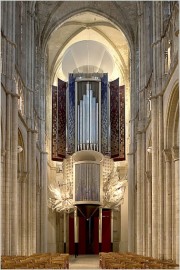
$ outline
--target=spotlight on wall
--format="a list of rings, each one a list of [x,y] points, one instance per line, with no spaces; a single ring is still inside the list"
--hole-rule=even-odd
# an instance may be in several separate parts
[[[152,146],[149,146],[147,149],[148,154],[149,153],[152,153]]]
[[[23,151],[23,150],[22,146],[19,146],[18,144],[17,151],[19,153]]]

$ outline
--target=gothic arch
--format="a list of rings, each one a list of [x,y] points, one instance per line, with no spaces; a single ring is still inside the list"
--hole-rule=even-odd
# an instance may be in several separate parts
[[[63,9],[63,13],[59,10],[64,7],[62,5],[67,3],[59,3],[53,10],[49,17],[49,18],[43,29],[41,37],[41,40],[43,51],[45,51],[46,46],[49,39],[53,31],[55,30],[67,20],[76,15],[86,12],[90,12],[101,16],[107,19],[118,29],[122,31],[126,37],[127,41],[128,41],[131,53],[133,53],[133,46],[134,34],[130,26],[128,25],[127,27],[126,19],[123,14],[119,15],[119,8],[121,12],[121,8],[116,6],[116,3],[112,2],[104,2],[104,7],[102,10],[102,5],[98,6],[98,4],[94,5],[95,2],[91,3],[92,2],[79,2],[78,4],[79,6],[73,4]],[[62,17],[58,16],[58,20],[56,15],[54,14],[57,12],[60,14],[64,14]],[[106,5],[111,5],[107,7],[106,6]],[[113,17],[112,14],[112,9],[113,11]],[[65,14],[65,13],[67,9],[67,13]]]
[[[53,85],[53,81],[58,68],[62,60],[62,55],[60,58],[61,53],[66,47],[72,39],[76,36],[80,34],[84,31],[85,27],[83,26],[77,30],[70,36],[68,38],[60,47],[57,52],[55,58],[54,56],[53,64],[52,64],[50,72],[52,83]],[[120,69],[123,77],[125,76],[125,74],[128,70],[127,64],[125,63],[124,59],[119,51],[115,45],[109,38],[108,36],[103,33],[104,32],[100,30],[95,27],[92,26],[92,30],[104,38],[109,45],[110,46],[113,48],[119,58],[120,65]],[[99,15],[93,10],[94,11],[90,11],[84,10],[86,11],[82,11],[77,15],[82,15],[88,12],[89,14],[94,15]],[[73,18],[73,17],[78,14],[73,14],[67,19],[66,20],[63,24],[71,24],[71,21],[67,21],[68,20]],[[108,23],[111,28],[113,25],[110,20],[109,22],[106,22],[107,25]],[[129,49],[130,47],[127,37],[124,38],[127,40],[128,45]],[[117,29],[117,27],[114,27],[114,28],[118,30],[123,32],[124,35],[124,33],[121,29]],[[104,16],[101,17],[103,17],[109,20],[109,19]],[[103,25],[102,26],[106,23],[105,22],[101,24]]]
[[[167,114],[165,124],[166,122],[165,137],[165,144],[167,149],[168,149],[174,146],[178,146],[179,140],[178,141],[179,133],[179,129],[178,131],[179,123],[179,84],[176,84],[173,89],[170,96],[169,101],[169,103],[167,109]]]

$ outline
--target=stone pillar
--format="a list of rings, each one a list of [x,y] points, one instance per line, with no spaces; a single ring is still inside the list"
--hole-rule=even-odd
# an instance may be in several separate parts
[[[4,141],[2,137],[5,137],[1,134],[2,143],[1,156],[1,217],[5,217],[6,215],[5,206],[6,208],[5,201],[6,192],[5,187],[5,156]],[[1,230],[2,234],[1,241],[1,255],[5,255],[5,241],[6,237],[5,232],[5,218],[1,218]],[[4,134],[4,129],[5,127],[3,125],[3,132]]]
[[[21,254],[23,255],[27,255],[28,253],[27,245],[28,241],[27,232],[28,234],[27,226],[28,228],[27,217],[27,207],[28,203],[27,198],[27,174],[23,176],[22,183],[22,190],[21,211],[22,211],[21,214],[22,217],[21,222],[21,239],[22,237],[21,244]]]
[[[11,156],[12,160],[12,165],[11,169],[12,173],[11,186],[11,199],[10,197],[11,203],[11,255],[18,255],[18,232],[19,228],[18,223],[18,193],[17,172],[17,156],[18,136],[18,97],[15,93],[12,97],[12,110],[11,139],[11,146],[12,152]]]
[[[39,253],[41,252],[41,223],[40,225],[41,221],[41,214],[40,210],[42,209],[40,209],[41,203],[40,199],[41,193],[41,187],[39,183],[37,185],[37,196],[36,194],[37,199],[36,216],[36,227],[37,229],[36,233],[37,231],[36,238],[36,252]],[[38,174],[37,176],[39,176]]]
[[[131,252],[135,252],[135,191],[134,174],[135,174],[134,169],[134,154],[130,153],[128,155],[128,168],[129,166],[128,173],[128,251]]]
[[[147,181],[147,208],[146,208],[148,213],[147,214],[147,256],[152,256],[152,173],[153,172],[149,171],[147,173],[146,171]]]
[[[179,192],[180,188],[179,179],[179,147],[173,147],[172,149],[172,153],[174,164],[174,168],[175,172],[174,176],[175,176],[175,211],[175,215],[174,219],[175,223],[175,238],[176,242],[174,243],[175,247],[175,257],[176,263],[179,263]]]
[[[3,40],[2,46],[2,51],[4,52],[2,60],[3,64],[2,67],[3,71],[2,76],[2,81],[5,88],[7,92],[7,96],[6,133],[6,157],[5,162],[6,164],[5,173],[6,185],[5,183],[6,194],[5,205],[6,203],[5,212],[6,210],[5,225],[5,231],[6,235],[5,246],[5,255],[14,255],[18,254],[18,221],[17,178],[17,153],[18,131],[18,111],[17,102],[18,96],[16,93],[16,88],[14,79],[15,69],[15,7],[16,3],[12,2],[2,3],[2,29],[1,36]]]
[[[32,145],[31,140],[32,140],[31,136],[32,134],[30,130],[28,130],[27,137],[27,154],[28,152],[27,158],[28,176],[27,193],[27,233],[28,237],[27,246],[28,247],[27,249],[28,255],[31,255],[32,253]]]
[[[113,225],[113,209],[111,209],[111,251],[113,251],[113,230],[114,232]]]
[[[10,161],[11,155],[11,112],[12,102],[11,95],[9,94],[7,95],[6,108],[6,146],[5,144],[6,149],[5,164],[6,164],[5,171],[5,188],[6,192],[5,197],[5,213],[6,211],[5,220],[5,236],[6,234],[5,241],[5,253],[6,255],[10,255],[10,190],[11,170],[11,159]]]
[[[141,205],[142,217],[142,254],[145,255],[146,255],[146,245],[147,239],[146,234],[147,236],[146,231],[147,223],[146,216],[147,202],[146,197],[147,193],[146,180],[146,143],[146,135],[144,131],[142,134],[141,155],[141,188],[142,186],[141,197],[142,201]]]
[[[22,221],[22,194],[21,183],[23,180],[21,168],[18,172],[17,183],[18,201],[18,229],[19,227],[18,234],[18,243],[19,241],[18,250],[19,250],[18,255],[22,255],[22,231],[21,227]],[[19,152],[18,154],[18,160],[19,158]],[[19,169],[18,166],[17,168]]]
[[[37,237],[36,230],[36,199],[37,201],[36,192],[36,131],[33,130],[31,136],[31,144],[32,158],[31,163],[32,161],[32,253],[36,253],[36,235]]]
[[[142,204],[142,196],[141,175],[141,139],[141,133],[138,133],[137,136],[137,213],[136,217],[137,221],[137,252],[138,254],[142,254],[142,239],[143,241],[142,234],[142,210],[141,212]]]
[[[41,152],[41,252],[47,252],[47,235],[48,231],[47,231],[48,213],[48,207],[47,188],[47,152]]]
[[[157,166],[158,162],[158,155],[157,126],[157,102],[156,98],[152,98],[152,115],[151,119],[152,131],[152,256],[156,258],[158,257],[158,209],[158,198],[159,194],[158,189],[158,170]]]
[[[102,248],[102,207],[99,207],[99,252],[101,252]]]
[[[165,259],[171,259],[172,257],[172,178],[171,163],[172,157],[171,152],[169,149],[165,149],[164,151],[165,163],[165,170],[166,174],[165,179],[165,250],[164,255],[165,253]]]
[[[67,219],[66,221],[67,217],[66,212],[64,212],[64,253],[66,253],[66,232],[67,230],[66,231],[67,223]]]
[[[158,138],[159,144],[158,142],[159,153],[159,157],[158,155],[159,161],[158,159],[159,168],[158,173],[159,171],[159,215],[158,213],[159,219],[159,244],[158,257],[162,259],[163,259],[164,253],[164,173],[163,154],[163,145],[164,139],[163,120],[163,100],[162,96],[159,96],[158,99],[158,125],[159,129]]]
[[[78,256],[78,221],[77,210],[77,206],[75,206],[74,211],[74,241],[75,253],[75,257]]]

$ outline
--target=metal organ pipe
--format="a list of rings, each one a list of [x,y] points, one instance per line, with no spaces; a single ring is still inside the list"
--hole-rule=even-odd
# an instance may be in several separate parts
[[[99,105],[97,101],[96,102],[96,97],[93,96],[93,91],[89,82],[87,82],[86,85],[86,90],[84,95],[83,93],[82,99],[78,101],[79,105],[77,107],[77,150],[98,150],[98,138],[99,134],[98,130],[99,122]]]

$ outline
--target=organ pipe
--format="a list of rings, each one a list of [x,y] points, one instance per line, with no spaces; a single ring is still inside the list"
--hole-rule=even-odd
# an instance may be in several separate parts
[[[97,89],[92,90],[91,85],[88,81],[85,85],[85,89],[78,89],[78,86],[76,90],[80,92],[76,95],[77,117],[76,123],[77,131],[77,149],[78,151],[85,150],[99,150],[99,145],[98,147],[99,139],[98,141],[99,135],[99,104],[97,98],[99,94],[99,88],[97,94]]]

